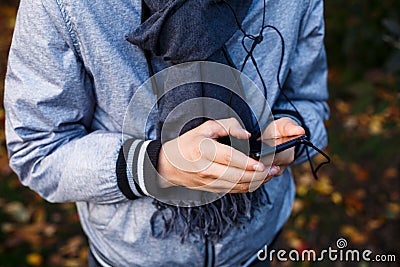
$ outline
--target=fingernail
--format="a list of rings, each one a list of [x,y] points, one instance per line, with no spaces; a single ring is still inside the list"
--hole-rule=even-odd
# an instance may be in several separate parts
[[[264,164],[260,163],[255,164],[253,165],[253,169],[254,171],[258,171],[262,172],[266,169],[265,168]]]
[[[251,133],[244,129],[242,130],[247,134],[245,135],[250,136],[251,134]]]
[[[273,176],[279,173],[280,169],[280,167],[278,166],[273,166],[270,168],[269,175],[269,176]]]

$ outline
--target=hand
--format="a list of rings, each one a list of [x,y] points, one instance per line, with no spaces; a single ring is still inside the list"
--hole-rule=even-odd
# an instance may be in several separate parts
[[[240,139],[246,139],[250,138],[250,134],[242,128],[235,118],[212,121],[208,121],[163,145],[159,155],[158,167],[158,171],[160,175],[159,183],[161,187],[175,186],[183,186],[188,188],[218,193],[245,193],[254,190],[273,177],[279,171],[279,167],[270,168],[266,168],[264,164],[249,157],[237,150],[229,146],[220,143],[215,140],[219,138],[230,135]]]
[[[261,139],[264,140],[274,138],[280,138],[285,137],[305,134],[305,130],[294,121],[288,117],[284,117],[276,120],[267,127],[263,133]],[[280,166],[280,171],[274,176],[278,176],[282,174],[286,167],[294,161],[294,152],[295,148],[293,147],[276,154],[275,157],[269,156],[263,157],[260,161],[264,163],[264,164],[268,166],[272,163],[272,166]]]

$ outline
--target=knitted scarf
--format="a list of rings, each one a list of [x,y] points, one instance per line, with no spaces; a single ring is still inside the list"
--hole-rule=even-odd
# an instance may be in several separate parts
[[[232,66],[224,45],[238,28],[236,23],[241,23],[253,1],[244,0],[143,0],[142,5],[144,17],[140,26],[127,36],[127,40],[144,50],[151,59],[148,62],[150,69],[156,72],[175,64],[200,60],[216,62]],[[221,198],[203,206],[193,207],[180,207],[167,204],[155,199],[154,204],[157,208],[151,219],[152,232],[155,237],[164,237],[173,232],[177,233],[184,239],[190,234],[199,234],[213,240],[218,240],[233,227],[251,219],[254,211],[264,203],[268,197],[265,190],[261,188],[251,193],[241,194],[227,194]],[[189,117],[195,109],[208,110],[207,104],[194,106],[189,110],[174,111],[174,117],[168,116],[177,105],[191,99],[202,97],[210,97],[229,105],[238,114],[246,129],[252,129],[253,122],[251,112],[245,102],[227,89],[208,83],[192,83],[177,87],[169,91],[160,98],[157,104],[159,113],[158,138],[162,129],[164,138],[166,130],[167,139],[172,139],[204,122],[207,118],[197,118],[193,119]],[[230,117],[232,114],[219,114],[217,119]],[[182,121],[188,122],[182,127]]]

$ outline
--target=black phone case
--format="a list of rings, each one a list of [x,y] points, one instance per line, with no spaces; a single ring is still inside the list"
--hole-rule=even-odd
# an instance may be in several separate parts
[[[307,140],[307,135],[303,135],[296,138],[283,143],[276,146],[277,147],[272,147],[265,144],[263,145],[262,150],[260,149],[259,151],[251,153],[250,154],[249,156],[253,158],[258,160],[262,157],[273,154],[274,153],[278,153],[302,143],[304,141],[302,140]]]

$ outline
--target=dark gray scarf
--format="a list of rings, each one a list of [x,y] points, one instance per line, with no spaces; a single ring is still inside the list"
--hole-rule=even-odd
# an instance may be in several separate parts
[[[155,72],[174,64],[202,60],[217,62],[232,66],[229,61],[229,56],[223,46],[238,28],[236,24],[242,22],[252,2],[251,0],[144,0],[147,10],[143,10],[145,18],[142,24],[127,36],[128,41],[143,49],[151,59],[148,63]],[[157,200],[153,201],[157,209],[151,220],[154,237],[164,237],[171,232],[180,233],[184,239],[190,233],[195,233],[206,236],[212,240],[216,240],[223,236],[229,229],[251,219],[254,210],[264,204],[263,202],[268,198],[264,189],[259,189],[252,193],[240,194],[228,194],[209,204],[198,207],[182,207],[169,205]],[[253,124],[250,111],[246,103],[227,89],[207,83],[198,83],[179,86],[166,94],[158,101],[159,118],[158,133],[167,129],[167,139],[172,139],[204,122],[205,118],[197,118],[187,123],[181,131],[181,121],[187,121],[191,113],[186,110],[176,113],[166,121],[168,114],[179,104],[191,99],[201,97],[210,97],[221,101],[231,106],[240,117],[244,127],[251,130]],[[211,108],[206,103],[202,106],[196,106],[191,108],[207,110]],[[219,114],[219,118],[225,118],[233,116],[233,114]],[[258,134],[253,133],[254,137]]]

